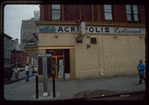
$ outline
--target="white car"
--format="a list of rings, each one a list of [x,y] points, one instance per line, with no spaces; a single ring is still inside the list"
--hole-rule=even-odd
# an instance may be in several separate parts
[[[25,68],[21,67],[17,68],[20,70],[18,71],[25,71]]]

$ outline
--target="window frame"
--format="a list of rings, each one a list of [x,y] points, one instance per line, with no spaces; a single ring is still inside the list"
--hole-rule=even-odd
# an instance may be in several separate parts
[[[131,5],[130,6],[131,10],[131,15],[130,13],[131,17],[131,21],[128,21],[128,18],[127,21],[129,23],[140,23],[140,16],[139,9],[139,5],[137,5],[138,9],[138,15],[137,13],[138,17],[138,21],[134,21],[134,14],[135,16],[133,9],[133,5],[128,4],[125,5],[125,8],[126,8],[126,5]],[[128,14],[126,9],[126,19],[127,18],[127,14]]]
[[[103,5],[104,11],[104,17],[105,21],[109,22],[113,22],[114,21],[113,10],[113,5],[111,4],[105,4]],[[105,17],[105,13],[111,13],[112,17],[112,20],[107,20]],[[111,5],[111,12],[105,12],[105,8],[104,5]]]
[[[51,4],[50,9],[51,10],[50,13],[51,15],[50,16],[52,21],[61,21],[62,19],[62,5],[60,4]],[[52,18],[52,11],[54,11],[52,10],[57,11],[59,10],[60,12],[60,19],[59,20],[53,19]],[[60,9],[56,9],[52,9],[52,5],[60,5]]]

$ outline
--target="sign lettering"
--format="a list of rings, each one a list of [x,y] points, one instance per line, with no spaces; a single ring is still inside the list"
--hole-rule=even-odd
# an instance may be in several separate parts
[[[86,27],[85,29],[87,34],[88,33],[99,33],[114,34],[144,34],[144,29],[142,28],[126,28],[110,27]],[[57,33],[77,33],[77,27],[75,26],[40,26],[40,33],[54,33],[52,32]]]

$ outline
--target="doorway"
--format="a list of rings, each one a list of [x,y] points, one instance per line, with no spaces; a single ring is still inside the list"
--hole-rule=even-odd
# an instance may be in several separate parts
[[[49,51],[53,51],[52,56],[52,66],[53,64],[51,73],[54,74],[55,74],[55,79],[64,79],[65,73],[70,73],[70,62],[69,53],[69,49],[49,49],[46,51],[47,55]],[[52,76],[51,76],[47,79],[52,79]]]
[[[63,79],[64,77],[64,67],[63,56],[52,56],[52,66],[53,64],[52,70],[52,74],[55,74],[55,79]],[[51,78],[51,77],[50,76],[50,78]]]

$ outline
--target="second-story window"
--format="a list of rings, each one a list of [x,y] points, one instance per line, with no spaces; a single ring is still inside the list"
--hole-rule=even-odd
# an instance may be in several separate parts
[[[112,5],[104,5],[104,12],[105,20],[111,20],[109,21],[113,20],[112,17]]]
[[[139,13],[138,12],[138,6],[136,5],[126,5],[126,9],[127,21],[130,22],[135,22],[133,23],[137,22],[135,23],[139,22],[139,16],[138,18]]]
[[[52,16],[52,20],[61,20],[61,5],[55,4],[56,5],[51,5],[51,16],[52,14],[51,18]]]

